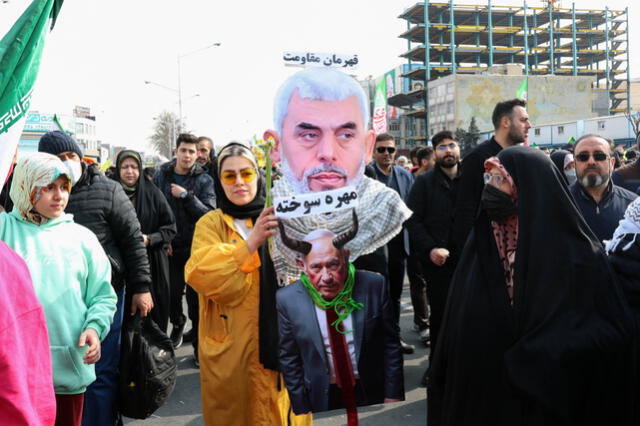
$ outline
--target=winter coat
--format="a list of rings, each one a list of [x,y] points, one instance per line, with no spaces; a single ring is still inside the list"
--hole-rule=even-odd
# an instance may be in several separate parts
[[[621,187],[614,185],[610,180],[608,187],[599,203],[596,203],[594,199],[583,189],[579,182],[575,182],[569,189],[579,208],[585,220],[600,242],[611,239],[615,230],[623,216],[628,205],[637,198],[637,195]]]
[[[24,259],[29,269],[36,294],[44,309],[49,334],[55,394],[80,394],[96,379],[94,365],[86,365],[82,359],[88,347],[78,348],[79,336],[88,328],[93,328],[101,340],[106,337],[116,310],[116,295],[110,283],[111,273],[110,264],[94,233],[84,227],[73,222],[73,216],[68,214],[52,219],[39,226],[26,221],[15,208],[11,213],[0,213],[0,240],[4,241]]]
[[[213,180],[198,163],[194,164],[182,185],[189,193],[185,199],[173,197],[171,193],[171,184],[175,183],[173,175],[176,162],[175,158],[161,166],[159,171],[154,175],[153,182],[161,191],[168,202],[175,217],[177,229],[177,234],[172,243],[174,253],[189,256],[196,222],[206,213],[216,207],[216,201]]]
[[[236,425],[291,425],[311,424],[311,416],[293,416],[290,411],[290,401],[280,373],[263,367],[259,360],[259,273],[260,263],[258,252],[250,253],[246,243],[236,229],[232,217],[217,210],[206,214],[196,225],[191,256],[185,267],[186,282],[198,292],[200,309],[199,346],[202,405],[205,424]]]
[[[55,424],[56,410],[55,396],[53,390],[51,356],[49,348],[49,341],[44,312],[40,303],[36,297],[28,268],[24,261],[4,243],[0,242],[0,318],[0,373],[3,382],[0,388],[0,419],[17,425],[50,426]]]
[[[83,174],[79,181],[73,186],[65,212],[73,214],[75,222],[88,228],[96,235],[108,257],[112,267],[112,277],[111,282],[115,290],[119,291],[126,283],[128,295],[148,292],[151,279],[148,258],[140,230],[140,225],[133,207],[120,184],[104,176],[95,165],[83,165]]]
[[[417,177],[408,198],[408,205],[414,213],[406,224],[410,234],[412,251],[417,251],[420,259],[427,259],[431,250],[435,248],[445,248],[451,250],[451,236],[454,212],[459,182],[459,175],[451,179],[437,166],[427,172]]]
[[[453,230],[453,247],[458,255],[460,254],[472,228],[478,213],[481,195],[484,185],[483,175],[484,171],[484,162],[489,158],[497,155],[503,148],[492,138],[480,144],[465,156],[461,164],[461,175],[456,203]]]
[[[623,166],[614,171],[612,175],[612,180],[614,184],[624,188],[632,192],[636,193],[640,187],[640,158],[635,161],[629,164]]]
[[[388,180],[386,186],[394,190],[399,194],[403,201],[407,201],[409,193],[414,182],[415,178],[412,174],[405,169],[399,166],[393,165],[391,174],[388,176]],[[409,237],[405,227],[403,227],[403,232],[395,236],[392,242],[396,242],[404,247],[404,255],[408,255],[410,251]],[[372,166],[376,175],[375,179],[383,183],[384,183],[382,179],[383,173],[373,161]]]

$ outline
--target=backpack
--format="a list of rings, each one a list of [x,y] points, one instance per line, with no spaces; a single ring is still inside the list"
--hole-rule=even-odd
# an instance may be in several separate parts
[[[119,387],[118,392],[118,402],[120,415],[137,419],[146,419],[166,401],[174,389],[177,371],[174,349],[170,339],[149,316],[143,318],[138,314],[123,324],[122,334]]]

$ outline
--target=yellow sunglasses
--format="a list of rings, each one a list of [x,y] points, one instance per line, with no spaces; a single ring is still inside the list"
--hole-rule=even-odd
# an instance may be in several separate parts
[[[239,173],[241,178],[244,182],[248,183],[252,181],[256,178],[257,172],[254,168],[246,168],[240,170]],[[230,185],[235,183],[237,178],[237,172],[233,171],[223,171],[220,176],[221,180],[224,184]]]

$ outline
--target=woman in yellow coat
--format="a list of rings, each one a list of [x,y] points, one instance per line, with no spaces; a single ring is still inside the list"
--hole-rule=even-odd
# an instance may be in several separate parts
[[[264,209],[263,181],[251,150],[240,144],[230,143],[220,151],[217,163],[217,172],[222,191],[219,190],[218,209],[203,216],[196,225],[190,258],[185,267],[186,282],[198,292],[200,304],[199,347],[202,404],[205,425],[311,425],[311,416],[295,416],[291,410],[289,398],[278,368],[278,335],[275,303],[276,279],[265,242],[275,231],[277,224],[272,208]]]

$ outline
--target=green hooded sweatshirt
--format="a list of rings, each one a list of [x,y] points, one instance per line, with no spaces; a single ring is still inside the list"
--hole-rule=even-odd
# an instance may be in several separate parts
[[[96,330],[101,340],[106,337],[116,310],[116,295],[110,283],[111,273],[110,264],[96,236],[88,229],[73,222],[73,216],[68,213],[50,220],[39,226],[25,219],[16,208],[10,213],[0,213],[0,238],[24,259],[29,269],[37,297],[44,308],[48,329],[52,360],[55,394],[81,394],[95,379],[95,365],[85,365],[82,359],[88,347],[78,348],[79,335],[88,328]]]

